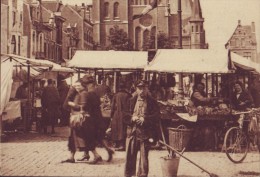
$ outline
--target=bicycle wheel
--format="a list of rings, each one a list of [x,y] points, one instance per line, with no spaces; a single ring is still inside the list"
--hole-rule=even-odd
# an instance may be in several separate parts
[[[240,128],[236,127],[233,127],[229,129],[225,135],[224,143],[226,150],[225,148],[225,152],[227,156],[232,162],[237,163],[241,163],[245,158],[247,154],[249,146],[249,142],[247,137],[246,135]]]

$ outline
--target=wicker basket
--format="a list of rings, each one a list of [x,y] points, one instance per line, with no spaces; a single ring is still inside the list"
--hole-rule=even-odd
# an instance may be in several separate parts
[[[178,151],[182,151],[184,147],[185,148],[186,148],[190,140],[191,134],[193,130],[191,129],[187,129],[187,127],[183,125],[181,125],[176,128],[168,128],[169,134],[169,145],[171,146]]]

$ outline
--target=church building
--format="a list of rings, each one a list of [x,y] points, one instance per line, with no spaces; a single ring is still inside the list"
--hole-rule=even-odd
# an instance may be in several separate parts
[[[108,38],[110,30],[116,25],[127,33],[134,45],[134,50],[147,50],[143,47],[150,42],[154,42],[149,49],[156,49],[160,47],[156,42],[159,33],[164,33],[172,40],[172,48],[178,48],[179,29],[178,24],[178,0],[157,0],[156,7],[146,14],[137,19],[133,19],[133,15],[140,14],[153,0],[93,0],[93,6],[92,17],[94,26],[93,27],[93,40],[100,44],[101,48],[105,49],[109,44]],[[181,0],[182,10],[182,48],[199,49],[203,49],[208,47],[205,41],[205,31],[203,26],[204,20],[199,0]]]

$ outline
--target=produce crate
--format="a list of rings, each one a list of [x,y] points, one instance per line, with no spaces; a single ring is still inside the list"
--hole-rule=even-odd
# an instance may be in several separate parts
[[[182,148],[186,148],[190,140],[191,136],[193,130],[191,129],[187,129],[187,127],[183,125],[181,125],[176,128],[168,128],[169,134],[169,145],[171,146],[178,151],[182,151],[184,149]]]

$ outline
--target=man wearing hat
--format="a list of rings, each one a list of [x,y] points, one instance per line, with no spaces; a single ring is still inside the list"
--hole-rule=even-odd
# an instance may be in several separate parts
[[[152,98],[148,93],[148,85],[146,81],[142,80],[137,82],[136,89],[136,93],[137,93],[134,97],[130,99],[130,117],[127,122],[131,128],[131,132],[127,139],[126,157],[125,172],[125,176],[136,176],[136,164],[137,154],[140,150],[139,168],[138,169],[137,176],[146,177],[148,176],[149,167],[148,164],[148,155],[150,147],[152,143],[156,142],[154,132],[159,121],[160,111],[157,101]]]

